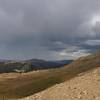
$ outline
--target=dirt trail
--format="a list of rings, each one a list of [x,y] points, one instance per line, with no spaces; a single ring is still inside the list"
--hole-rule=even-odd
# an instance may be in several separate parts
[[[56,85],[52,87],[41,92],[36,94],[20,100],[100,100],[100,68],[97,68],[97,69],[87,72],[83,73],[72,79],[66,82],[59,84]]]

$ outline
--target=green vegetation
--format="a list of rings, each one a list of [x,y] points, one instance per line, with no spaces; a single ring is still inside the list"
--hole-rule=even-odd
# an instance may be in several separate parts
[[[10,62],[4,63],[6,62],[1,62],[0,65],[0,73],[5,73],[16,72],[20,73],[25,72],[32,71],[32,67],[31,63],[25,62],[26,63],[20,62]]]
[[[39,92],[52,86],[59,83],[63,82],[72,78],[78,75],[79,73],[90,70],[91,69],[98,67],[100,67],[100,53],[97,54],[96,54],[83,58],[81,58],[69,65],[64,67],[64,68],[55,69],[51,69],[46,71],[42,71],[35,73],[29,73],[25,75],[21,74],[17,77],[16,78],[12,78],[1,81],[0,82],[0,98],[4,98],[2,97],[9,98],[22,98],[33,94]]]

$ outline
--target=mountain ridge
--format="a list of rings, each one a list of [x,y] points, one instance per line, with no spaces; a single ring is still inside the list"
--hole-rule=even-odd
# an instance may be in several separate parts
[[[71,64],[70,63],[74,60],[69,60],[55,61],[49,61],[38,59],[30,59],[28,60],[22,61],[20,61],[16,60],[18,61],[14,60],[2,60],[0,63],[0,73],[4,73],[17,72],[27,72],[37,70],[49,69],[54,68],[59,68],[64,66],[65,65]]]
[[[54,86],[47,89],[41,92],[35,94],[31,96],[24,98],[24,100],[48,100],[46,99],[51,100],[57,100],[55,99],[60,100],[100,100],[100,90],[99,92],[100,86],[100,52],[98,52],[91,55],[90,55],[86,57],[82,57],[77,60],[73,62],[69,65],[62,69],[70,68],[71,66],[71,69],[75,70],[74,67],[79,68],[79,69],[76,73],[80,71],[80,73],[75,77],[68,81],[63,82],[59,84],[54,85]],[[81,70],[79,66],[83,67]],[[83,64],[82,66],[80,65]],[[83,68],[86,67],[88,68]],[[85,66],[84,64],[85,62]],[[21,100],[23,100],[22,98]]]
[[[22,98],[33,95],[33,94],[38,93],[53,86],[57,84],[59,84],[74,78],[75,77],[79,76],[79,74],[83,74],[81,73],[86,72],[100,67],[100,53],[95,53],[95,54],[87,56],[83,58],[80,58],[77,60],[68,65],[61,68],[45,70],[40,71],[40,70],[32,72],[32,73],[17,74],[18,76],[19,77],[15,77],[13,78],[11,75],[9,79],[5,77],[5,80],[3,76],[3,81],[1,81],[0,90],[0,97],[6,96],[4,97],[7,98],[11,98],[9,99],[15,98],[20,99],[18,98]],[[9,76],[9,74],[5,75],[8,76]],[[3,83],[8,83],[6,84]],[[14,74],[12,75],[14,76]],[[0,80],[2,80],[1,78]]]

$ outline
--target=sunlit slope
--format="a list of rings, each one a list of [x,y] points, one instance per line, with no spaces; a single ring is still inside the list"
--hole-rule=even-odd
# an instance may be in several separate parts
[[[90,70],[80,74],[76,77],[71,79],[71,80],[63,82],[54,86],[43,91],[35,94],[31,96],[27,97],[23,99],[20,100],[100,100],[100,67],[99,67],[97,68],[96,68],[92,70]]]
[[[0,84],[0,98],[7,98],[5,99],[12,98],[21,98],[32,95],[35,93],[39,92],[50,87],[54,85],[68,80],[78,75],[79,73],[90,70],[94,68],[100,67],[100,52],[98,52],[94,54],[86,57],[81,58],[75,61],[71,64],[67,66],[63,67],[65,68],[54,69],[43,71],[33,72],[25,74],[21,74],[16,77],[12,77],[12,76],[8,78],[5,77],[5,80],[3,77],[3,81],[1,77],[0,81],[1,79]],[[9,74],[6,75],[9,76]]]

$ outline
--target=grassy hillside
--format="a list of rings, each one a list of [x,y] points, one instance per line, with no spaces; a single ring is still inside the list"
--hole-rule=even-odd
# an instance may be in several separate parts
[[[100,67],[100,52],[98,52],[94,54],[86,57],[83,57],[75,61],[71,64],[67,66],[66,66],[63,68],[47,70],[43,71],[35,72],[35,73],[33,72],[25,74],[18,74],[18,75],[16,74],[14,78],[12,74],[11,76],[7,78],[8,77],[3,78],[5,77],[0,77],[0,97],[1,99],[6,98],[20,98],[28,96],[41,91],[54,85],[58,83],[60,83],[76,76],[80,73],[97,67]],[[9,74],[6,75],[9,76]]]

